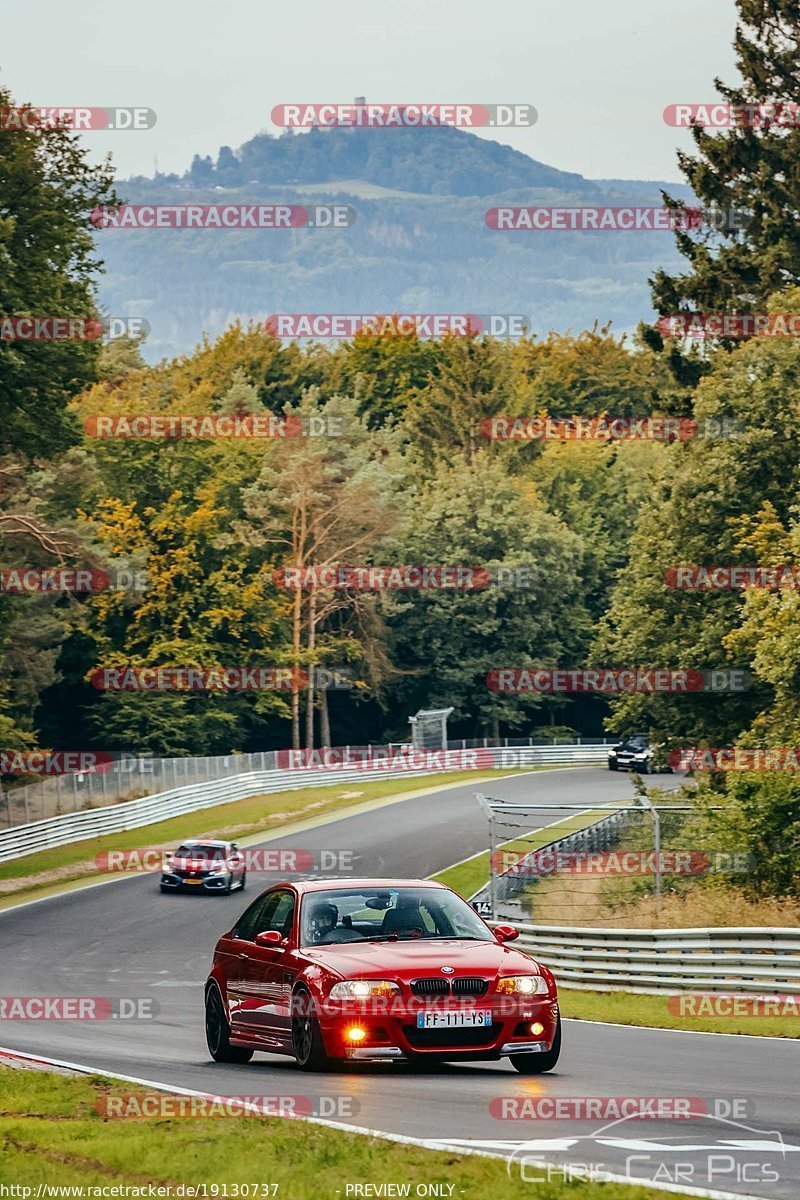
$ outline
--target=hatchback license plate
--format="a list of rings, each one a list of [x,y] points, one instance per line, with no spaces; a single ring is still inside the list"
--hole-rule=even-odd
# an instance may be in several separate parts
[[[490,1010],[466,1010],[464,1011],[424,1011],[417,1014],[417,1028],[424,1029],[486,1027],[492,1025],[492,1014]]]

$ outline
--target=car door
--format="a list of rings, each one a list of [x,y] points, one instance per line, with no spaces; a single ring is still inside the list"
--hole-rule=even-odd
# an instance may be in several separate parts
[[[262,922],[269,920],[269,914],[278,901],[274,891],[270,891],[256,899],[239,919],[230,934],[223,942],[221,948],[224,955],[228,1002],[232,1031],[248,1029],[252,1022],[247,1010],[253,1007],[249,983],[250,951],[255,934],[256,926],[260,927]]]
[[[290,963],[290,950],[293,940],[296,899],[294,891],[288,888],[276,888],[264,898],[269,901],[256,911],[238,942],[238,965],[239,977],[236,1029],[275,1048],[286,1046],[290,1035],[289,1006],[293,976]],[[269,931],[278,932],[283,939],[281,943],[262,945],[256,943],[256,935]]]

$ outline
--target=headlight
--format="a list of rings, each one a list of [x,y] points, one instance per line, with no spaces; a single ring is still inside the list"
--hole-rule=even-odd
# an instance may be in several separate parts
[[[617,756],[617,752],[615,749],[611,749],[608,753],[609,758],[610,757],[615,757]]]
[[[335,984],[329,993],[329,997],[333,999],[353,999],[362,1000],[377,997],[382,997],[399,993],[400,989],[394,981],[377,979],[379,980],[359,980],[343,981]]]
[[[497,981],[497,993],[512,995],[524,995],[545,994],[549,992],[547,981],[540,975],[507,976]]]

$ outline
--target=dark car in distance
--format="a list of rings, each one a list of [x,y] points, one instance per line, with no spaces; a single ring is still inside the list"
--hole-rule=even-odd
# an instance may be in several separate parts
[[[611,748],[608,753],[608,768],[613,771],[622,770],[629,770],[642,774],[650,774],[656,772],[672,773],[663,745],[653,743],[646,734],[635,734],[628,737],[619,744]]]

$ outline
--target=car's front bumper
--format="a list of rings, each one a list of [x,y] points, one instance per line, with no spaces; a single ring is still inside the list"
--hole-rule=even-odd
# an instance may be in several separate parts
[[[523,998],[476,998],[473,1003],[432,1005],[419,998],[406,998],[394,1003],[386,1002],[385,1010],[355,1001],[337,1005],[334,1012],[324,1004],[318,1007],[317,1012],[326,1052],[332,1057],[364,1061],[388,1061],[422,1057],[453,1059],[495,1059],[512,1054],[548,1052],[556,1035],[558,1016],[557,999],[550,995]],[[466,1007],[492,1012],[492,1024],[488,1026],[442,1029],[419,1029],[416,1025],[416,1013],[427,1011],[459,1011]],[[359,1041],[354,1042],[349,1035],[355,1029],[363,1031]],[[542,1031],[532,1032],[534,1023],[542,1026]]]
[[[217,892],[226,890],[231,885],[231,878],[230,874],[202,876],[198,878],[187,878],[164,872],[161,877],[161,887],[173,890]]]

